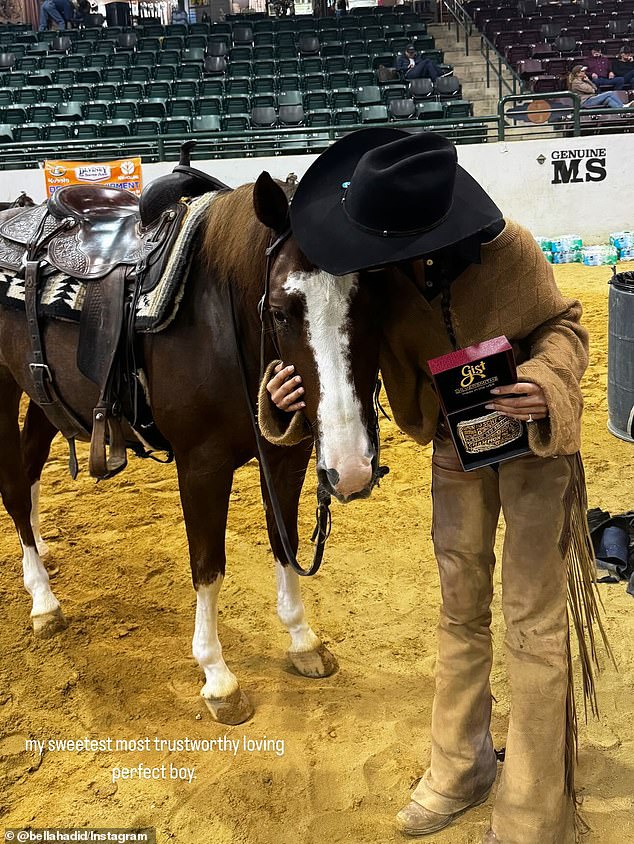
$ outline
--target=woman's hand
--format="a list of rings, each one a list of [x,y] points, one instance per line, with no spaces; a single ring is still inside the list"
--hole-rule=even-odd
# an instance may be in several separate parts
[[[503,415],[523,421],[535,421],[547,418],[549,413],[545,395],[542,389],[536,384],[529,382],[521,382],[501,388],[494,388],[491,392],[495,397],[491,403],[486,405],[487,409],[495,410]]]
[[[281,410],[289,412],[293,412],[301,410],[305,407],[305,402],[300,399],[304,393],[304,389],[301,385],[301,376],[294,374],[294,366],[285,366],[282,362],[275,367],[275,374],[271,380],[267,383],[266,387],[271,397],[272,402]]]

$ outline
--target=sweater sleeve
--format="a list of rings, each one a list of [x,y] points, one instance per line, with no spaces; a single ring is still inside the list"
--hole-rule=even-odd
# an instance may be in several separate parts
[[[540,386],[545,395],[550,415],[545,419],[529,424],[529,445],[534,453],[542,457],[572,454],[579,450],[580,436],[580,422],[583,404],[580,382],[588,363],[588,333],[580,324],[582,309],[580,301],[564,298],[556,285],[552,269],[540,253],[536,258],[536,275],[539,279],[541,301],[549,303],[549,313],[524,339],[524,344],[530,347],[529,359],[518,366],[518,381],[532,382]]]
[[[291,413],[280,410],[274,405],[267,390],[266,385],[273,375],[275,367],[282,361],[276,360],[270,362],[265,372],[260,385],[258,395],[258,422],[261,433],[271,444],[281,446],[292,446],[312,436],[308,421],[301,411]]]

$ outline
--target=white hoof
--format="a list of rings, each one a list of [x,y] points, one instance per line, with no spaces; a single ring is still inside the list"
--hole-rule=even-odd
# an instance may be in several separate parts
[[[335,657],[328,649],[325,645],[321,644],[316,650],[298,652],[288,651],[288,656],[294,668],[303,676],[310,678],[322,678],[332,675],[338,668],[338,663]]]
[[[239,687],[234,692],[223,698],[208,698],[203,695],[203,699],[209,710],[212,716],[217,722],[229,725],[237,725],[245,722],[251,718],[254,713],[254,708],[248,698]]]
[[[32,617],[33,630],[35,635],[40,638],[50,638],[68,627],[68,623],[61,609],[62,608],[58,608],[50,612]]]

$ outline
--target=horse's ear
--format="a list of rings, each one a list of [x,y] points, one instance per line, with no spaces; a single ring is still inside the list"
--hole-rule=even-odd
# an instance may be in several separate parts
[[[253,195],[254,208],[257,218],[266,226],[278,234],[283,232],[288,226],[288,200],[282,188],[273,180],[268,172],[264,171],[259,176],[254,186]]]

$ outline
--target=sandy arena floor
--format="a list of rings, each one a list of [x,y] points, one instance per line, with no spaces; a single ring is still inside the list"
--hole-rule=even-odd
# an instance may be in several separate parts
[[[30,632],[29,599],[22,585],[19,545],[9,518],[0,512],[0,822],[2,826],[157,827],[158,841],[185,844],[374,844],[405,840],[393,828],[393,814],[406,802],[410,784],[423,772],[428,755],[438,587],[430,539],[429,452],[404,438],[393,424],[383,423],[384,458],[392,471],[370,501],[334,507],[334,528],[321,574],[303,586],[310,621],[339,658],[341,671],[327,680],[307,680],[291,672],[285,659],[286,634],[276,618],[272,559],[266,540],[255,464],[248,465],[236,476],[228,534],[228,574],[222,596],[221,635],[226,659],[257,708],[248,724],[231,728],[214,724],[198,694],[201,681],[191,654],[194,603],[174,468],[134,460],[122,477],[98,486],[83,472],[74,485],[67,476],[65,448],[58,441],[43,480],[43,533],[52,549],[53,585],[71,625],[53,640],[35,640]],[[579,784],[590,829],[586,844],[625,844],[634,840],[634,602],[622,584],[600,586],[619,671],[607,664],[599,682],[602,716],[581,729]],[[606,430],[607,284],[610,269],[569,266],[556,270],[563,291],[581,297],[592,338],[591,366],[584,382],[587,401],[584,448],[591,504],[617,513],[634,507],[634,447],[612,437]],[[284,739],[284,753],[250,751],[202,753],[38,753],[24,751],[26,738],[216,738],[225,736],[236,739]],[[503,746],[509,703],[503,658],[501,613],[498,600],[494,610],[497,660],[493,677],[495,742]],[[112,781],[111,768],[139,764],[196,767],[194,781]],[[434,838],[440,844],[479,844],[490,813],[491,801]],[[307,538],[312,527],[312,494],[306,493],[300,533]]]

